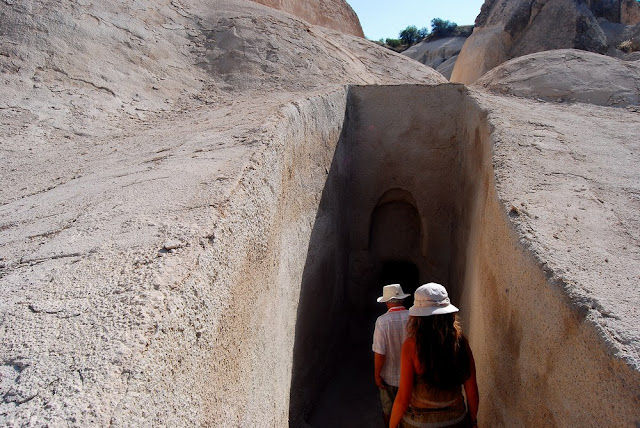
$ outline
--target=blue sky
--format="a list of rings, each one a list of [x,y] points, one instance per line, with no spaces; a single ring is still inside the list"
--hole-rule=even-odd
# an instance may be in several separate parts
[[[414,25],[419,28],[429,27],[432,19],[439,18],[457,23],[459,25],[468,25],[473,24],[485,0],[397,0],[393,1],[371,0],[346,0],[358,15],[366,37],[373,40],[377,40],[381,38],[397,38],[400,32],[409,25]]]

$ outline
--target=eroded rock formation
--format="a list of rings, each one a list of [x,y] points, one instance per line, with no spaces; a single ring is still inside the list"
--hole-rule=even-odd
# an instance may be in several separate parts
[[[498,93],[558,102],[580,102],[606,106],[623,107],[640,104],[640,63],[623,61],[619,59],[578,50],[553,50],[522,56],[506,62],[486,73],[474,85]]]
[[[432,41],[424,41],[417,44],[402,52],[402,54],[418,61],[434,69],[442,74],[448,79],[451,75],[456,59],[467,37],[448,37]]]
[[[364,37],[360,23],[357,16],[351,7],[343,0],[330,0],[326,1],[316,0],[253,0],[255,2],[287,12],[297,16],[312,24],[330,28],[345,33],[360,37]]]
[[[627,25],[634,25],[640,23],[640,6],[636,0],[586,0],[587,4],[596,17],[603,18],[612,23],[619,23]]]
[[[635,1],[619,0],[615,1],[555,0],[526,0],[508,1],[486,0],[477,19],[474,31],[463,48],[452,73],[451,81],[466,83],[473,83],[482,75],[496,66],[512,58],[547,50],[572,48],[599,53],[615,54],[618,46],[631,31],[635,35],[633,28],[627,30],[626,27],[637,24],[635,15],[640,12],[640,4]]]

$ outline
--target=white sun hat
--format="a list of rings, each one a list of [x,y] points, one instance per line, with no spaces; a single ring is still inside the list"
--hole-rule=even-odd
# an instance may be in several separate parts
[[[410,296],[410,294],[405,294],[402,289],[400,284],[390,284],[392,285],[387,285],[383,287],[383,295],[377,298],[377,302],[384,303],[390,300],[395,299],[403,299]]]
[[[409,316],[427,316],[452,313],[460,311],[459,309],[450,303],[447,291],[444,286],[436,283],[429,283],[421,286],[414,292],[414,304],[409,310]]]

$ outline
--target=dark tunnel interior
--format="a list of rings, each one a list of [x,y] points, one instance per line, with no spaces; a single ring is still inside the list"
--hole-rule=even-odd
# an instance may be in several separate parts
[[[394,260],[390,260],[382,262],[381,267],[380,279],[378,282],[378,289],[382,290],[383,285],[399,283],[405,293],[410,294],[411,295],[404,300],[405,307],[409,308],[413,303],[413,294],[420,285],[420,275],[417,267],[413,262]]]

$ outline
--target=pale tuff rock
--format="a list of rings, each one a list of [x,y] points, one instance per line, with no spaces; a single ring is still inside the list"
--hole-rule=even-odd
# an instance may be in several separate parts
[[[0,176],[0,426],[160,426],[281,427],[305,419],[341,360],[335,331],[347,332],[363,291],[377,293],[360,275],[349,287],[340,287],[353,272],[373,273],[365,256],[371,210],[344,212],[345,202],[369,209],[385,196],[411,201],[410,187],[428,209],[425,224],[442,225],[427,230],[414,255],[426,258],[425,270],[466,282],[456,291],[478,365],[482,394],[481,425],[521,426],[538,419],[558,424],[632,426],[639,420],[640,360],[638,272],[639,116],[634,111],[579,103],[540,102],[451,85],[436,71],[357,36],[315,25],[299,17],[244,0],[56,1],[0,0]],[[526,87],[526,77],[505,66],[516,78],[501,74],[494,82],[509,93],[544,93],[544,88]],[[570,52],[544,66],[558,77],[560,67],[598,66],[588,58]],[[292,389],[293,373],[314,376],[315,384]],[[372,387],[368,365],[357,360],[365,389]],[[297,322],[303,318],[317,328],[302,336]],[[485,27],[486,33],[504,45],[503,32]],[[588,85],[606,88],[596,73]],[[347,239],[355,239],[355,253],[347,254]]]
[[[506,62],[490,71],[477,81],[474,86],[485,88],[493,92],[558,102],[580,102],[606,106],[623,107],[640,104],[640,64],[583,51],[573,50],[552,50],[519,57]]]
[[[413,46],[402,52],[402,54],[418,61],[434,69],[442,74],[448,79],[450,76],[457,57],[467,37],[447,37],[437,40],[420,42]]]
[[[447,80],[434,71],[363,39],[313,25],[291,15],[250,2],[238,1],[107,2],[0,1],[1,137],[0,236],[0,425],[17,426],[155,426],[283,426],[287,424],[293,335],[300,270],[318,198],[344,114],[345,84],[442,83]],[[285,223],[291,236],[279,244],[273,226]],[[254,305],[262,305],[270,314],[255,318]],[[267,255],[275,244],[282,256]],[[287,151],[298,144],[300,153]],[[246,262],[252,271],[241,273]],[[259,351],[260,367],[253,365]]]
[[[451,81],[466,83],[472,83],[487,72],[501,63],[513,58],[541,51],[572,48],[604,54],[617,55],[621,54],[616,49],[626,36],[634,37],[633,25],[637,24],[635,14],[640,12],[640,6],[636,1],[616,0],[609,1],[561,0],[520,0],[510,1],[486,0],[477,19],[474,33],[470,36],[462,50],[452,74]]]
[[[348,34],[360,37],[364,37],[360,23],[357,16],[351,7],[343,0],[331,0],[327,1],[313,0],[252,0],[254,1],[292,14],[312,24],[330,28]]]

